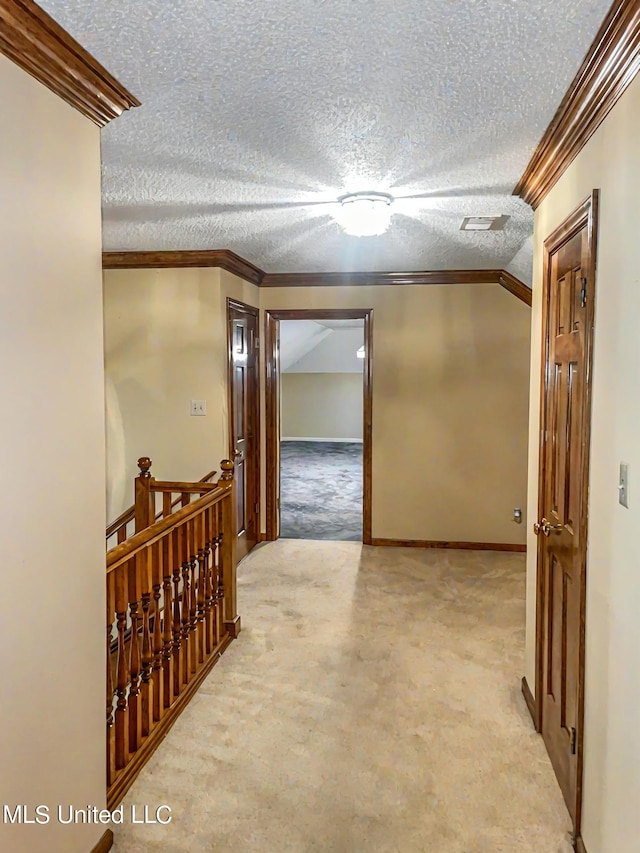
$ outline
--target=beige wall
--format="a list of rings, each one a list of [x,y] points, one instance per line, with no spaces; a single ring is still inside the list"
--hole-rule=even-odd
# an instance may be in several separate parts
[[[281,429],[283,437],[340,439],[344,438],[363,439],[363,375],[350,373],[283,373],[281,389],[282,420]]]
[[[496,285],[270,288],[258,289],[223,271],[178,269],[107,271],[105,275],[105,335],[110,435],[108,441],[108,487],[110,518],[130,503],[137,456],[150,454],[157,477],[198,478],[228,453],[226,321],[225,299],[228,294],[262,308],[374,308],[373,453],[373,536],[383,538],[514,543],[524,543],[525,527],[512,523],[513,508],[525,504],[530,308]],[[207,418],[191,418],[188,412],[189,398],[208,399]]]
[[[0,125],[0,288],[3,300],[0,315],[0,466],[3,482],[3,508],[0,517],[2,572],[0,666],[0,804],[104,806],[105,794],[104,409],[101,283],[100,130],[4,57],[0,55],[0,98],[4,118]],[[98,826],[64,826],[53,821],[43,826],[0,825],[0,850],[27,853],[88,853],[105,829]]]
[[[152,472],[160,479],[197,480],[210,470],[219,469],[219,461],[230,454],[228,426],[226,298],[230,297],[257,306],[257,288],[222,270],[208,268],[104,271],[105,359],[107,398],[107,481],[108,515],[110,521],[133,502],[133,479],[138,472],[137,458],[148,454],[153,461]],[[207,416],[197,418],[190,415],[190,399],[207,400]]]
[[[533,520],[537,505],[542,253],[544,240],[594,188],[601,188],[594,354],[587,586],[585,748],[583,837],[589,853],[620,853],[638,849],[640,834],[640,728],[637,721],[640,704],[640,668],[637,661],[640,648],[640,573],[637,566],[640,549],[640,491],[634,487],[640,467],[640,383],[637,376],[640,363],[640,241],[638,237],[638,200],[640,196],[640,160],[637,153],[640,134],[640,80],[638,76],[602,125],[536,212],[531,387],[531,434],[529,456],[529,508]],[[529,526],[527,633],[527,680],[534,688],[535,632],[535,539]],[[618,505],[617,478],[620,461],[630,463],[630,509]]]
[[[496,285],[457,285],[453,286],[265,288],[260,291],[260,306],[264,309],[315,308],[373,308],[374,369],[373,394],[373,537],[405,539],[524,543],[526,527],[512,523],[513,507],[524,507],[526,496],[526,458],[528,409],[530,308]]]

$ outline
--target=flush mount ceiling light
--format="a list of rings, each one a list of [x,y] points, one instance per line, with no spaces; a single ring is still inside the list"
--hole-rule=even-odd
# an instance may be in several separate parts
[[[346,233],[355,236],[374,236],[383,234],[389,227],[391,219],[391,211],[390,207],[394,199],[391,195],[379,192],[359,192],[347,194],[339,198],[340,208],[336,216],[338,222]]]

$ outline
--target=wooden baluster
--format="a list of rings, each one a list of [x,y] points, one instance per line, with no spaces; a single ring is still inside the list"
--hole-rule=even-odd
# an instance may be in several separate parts
[[[191,678],[190,663],[190,606],[191,596],[189,546],[187,532],[187,525],[183,524],[178,529],[180,544],[180,553],[182,561],[182,598],[181,602],[182,608],[181,616],[182,634],[182,645],[183,649],[181,678],[184,685],[188,684]]]
[[[223,613],[221,603],[218,599],[218,591],[220,579],[221,563],[221,539],[222,535],[220,527],[221,508],[219,503],[212,507],[213,523],[215,533],[212,545],[213,554],[212,575],[212,590],[214,601],[214,639],[216,648],[220,643],[222,636]]]
[[[224,590],[224,620],[225,628],[233,638],[238,637],[240,630],[240,618],[237,613],[236,568],[235,501],[235,486],[233,478],[234,463],[228,459],[221,462],[222,474],[218,485],[228,487],[229,493],[221,500],[220,530],[223,535],[220,548],[221,558],[221,566]]]
[[[115,769],[120,770],[124,768],[128,760],[128,725],[127,690],[129,679],[129,669],[127,661],[125,636],[127,625],[126,572],[126,566],[120,566],[114,572],[114,594],[116,617],[117,645],[116,689],[117,701],[115,715]]]
[[[213,597],[211,575],[211,552],[212,530],[212,516],[211,507],[207,507],[204,513],[204,535],[205,539],[204,552],[204,576],[205,582],[204,586],[205,628],[205,656],[210,655],[214,647],[214,625],[213,621],[215,614],[213,608]]]
[[[120,544],[126,540],[127,536],[127,527],[126,523],[117,529],[117,543]]]
[[[222,640],[229,630],[228,625],[224,618],[225,608],[225,590],[223,566],[222,562],[223,548],[225,533],[221,532],[218,538],[218,549],[217,594],[217,598],[218,630],[218,643]]]
[[[162,610],[161,606],[163,571],[163,552],[161,543],[156,543],[152,550],[152,563],[151,567],[153,583],[153,686],[153,705],[152,712],[153,722],[157,722],[161,719],[163,710],[163,681],[162,677],[163,659]]]
[[[172,577],[172,535],[167,535],[162,542],[163,564],[163,618],[162,622],[163,632],[163,665],[162,669],[163,691],[163,709],[169,708],[173,700],[174,694],[174,683],[173,679],[174,667],[173,638],[172,626],[173,610]]]
[[[189,504],[191,500],[191,494],[187,492],[187,493],[183,492],[182,494],[181,492],[181,501],[180,505],[182,509],[183,508]]]
[[[151,731],[153,719],[153,686],[152,679],[153,651],[150,622],[151,610],[151,570],[152,546],[146,548],[136,556],[136,570],[141,586],[142,624],[141,659],[142,664],[141,677],[141,737],[147,737]]]
[[[170,492],[164,492],[162,498],[163,504],[162,517],[165,518],[172,514],[172,496]]]
[[[173,653],[174,657],[173,664],[173,698],[178,697],[182,689],[182,659],[184,651],[182,645],[181,615],[180,604],[180,584],[181,554],[178,530],[172,532],[173,587]]]
[[[190,572],[189,628],[190,648],[190,670],[192,674],[196,674],[198,667],[198,639],[196,631],[197,627],[197,598],[196,575],[197,562],[196,559],[197,550],[196,541],[196,520],[192,519],[187,524],[187,538]]]
[[[155,506],[154,495],[152,489],[154,479],[150,472],[152,461],[149,457],[142,457],[138,459],[138,465],[141,473],[135,480],[135,532],[139,532],[145,529],[153,523],[155,519]]]
[[[141,657],[139,631],[141,618],[139,613],[141,596],[140,581],[137,570],[137,558],[132,558],[127,563],[128,584],[129,592],[129,612],[131,624],[130,635],[130,684],[128,701],[129,723],[129,750],[132,754],[139,748],[141,741],[141,728],[142,722],[140,690]]]
[[[197,659],[198,665],[202,665],[206,657],[205,616],[205,589],[206,583],[205,576],[206,572],[204,555],[205,529],[205,510],[197,516],[195,523],[196,531],[197,561],[198,565],[197,598]]]
[[[107,787],[113,783],[115,776],[115,750],[114,737],[115,733],[114,722],[114,695],[115,691],[114,684],[112,659],[113,621],[115,604],[114,581],[114,572],[107,574],[106,616],[107,620],[106,635],[106,735],[107,761]]]
[[[213,553],[214,559],[213,563],[212,584],[214,600],[214,612],[215,616],[214,627],[214,632],[215,647],[217,648],[221,642],[223,629],[223,601],[219,596],[222,580],[220,560],[222,534],[218,533],[214,539],[213,548]]]

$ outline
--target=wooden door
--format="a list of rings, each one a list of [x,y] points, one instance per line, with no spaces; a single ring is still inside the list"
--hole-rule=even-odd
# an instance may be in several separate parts
[[[241,303],[228,300],[230,419],[231,454],[235,465],[235,488],[237,535],[237,558],[242,559],[254,546],[258,540],[259,524],[259,391],[258,360],[258,311]]]
[[[592,212],[596,198],[585,203],[546,243],[546,280],[544,310],[545,346],[544,384],[542,397],[539,520],[534,527],[538,536],[538,654],[539,666],[537,696],[542,734],[574,825],[578,825],[581,794],[581,760],[583,705],[587,500],[590,411],[589,386],[595,276]]]

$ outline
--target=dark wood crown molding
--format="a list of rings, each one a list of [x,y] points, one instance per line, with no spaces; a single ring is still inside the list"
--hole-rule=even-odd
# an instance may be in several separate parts
[[[229,250],[187,250],[183,251],[141,251],[103,252],[103,269],[129,269],[192,268],[219,267],[260,287],[364,286],[399,285],[499,284],[526,304],[531,305],[531,289],[506,270],[452,270],[405,272],[299,273],[269,274]]]
[[[103,269],[124,269],[145,268],[149,269],[172,268],[195,268],[218,267],[238,276],[249,282],[260,286],[266,274],[258,267],[229,250],[187,250],[183,251],[137,251],[103,252]]]
[[[512,274],[504,269],[499,272],[498,282],[500,285],[523,302],[530,306],[532,305],[532,289]]]
[[[615,0],[576,76],[570,86],[525,171],[513,192],[535,209],[579,153],[619,99],[640,69],[640,0]]]
[[[431,270],[429,271],[403,272],[347,272],[266,274],[260,286],[267,287],[350,286],[415,285],[427,285],[496,283],[499,270]]]
[[[393,272],[313,273],[265,274],[261,287],[357,286],[406,285],[490,284],[499,284],[529,306],[532,302],[532,291],[527,285],[505,270],[443,270],[439,271]]]
[[[73,107],[101,127],[130,108],[140,106],[140,102],[130,93],[60,26],[32,0],[0,0],[0,52],[6,56]]]

